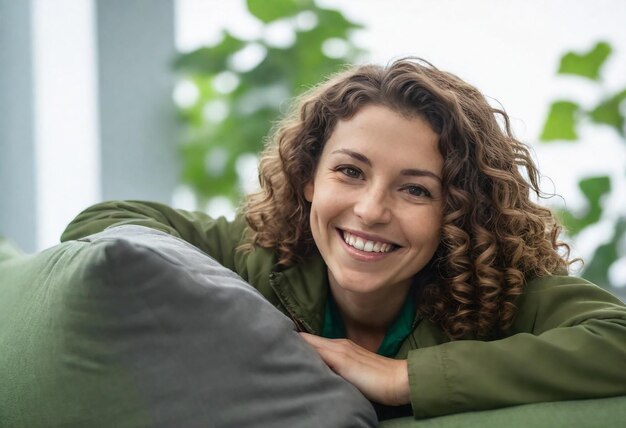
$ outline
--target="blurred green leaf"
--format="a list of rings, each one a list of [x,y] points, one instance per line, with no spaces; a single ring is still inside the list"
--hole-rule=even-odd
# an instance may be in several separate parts
[[[588,208],[583,216],[577,216],[568,211],[560,211],[560,216],[570,235],[575,236],[586,227],[599,221],[602,215],[602,211],[601,200],[604,195],[610,192],[611,188],[611,182],[608,176],[595,177],[585,178],[579,182],[579,187],[586,199],[588,204]]]
[[[587,208],[583,214],[576,214],[563,210],[556,211],[571,236],[575,237],[584,229],[601,221],[609,221],[615,225],[613,238],[607,243],[597,247],[592,259],[585,268],[584,277],[602,286],[609,286],[608,269],[620,256],[620,240],[626,239],[626,216],[623,212],[617,222],[603,214],[601,199],[612,191],[609,176],[582,179],[578,184],[587,201]],[[540,139],[544,141],[564,140],[568,141],[577,140],[576,128],[579,121],[584,120],[585,125],[608,125],[615,129],[626,144],[626,136],[624,110],[626,99],[626,88],[617,93],[608,91],[600,85],[596,85],[596,90],[603,100],[589,111],[584,110],[572,101],[557,101],[552,104]],[[602,67],[612,52],[611,46],[605,42],[599,42],[590,51],[582,53],[568,52],[561,59],[558,73],[581,76],[599,82]],[[581,234],[574,242],[584,238]]]
[[[354,22],[348,20],[343,14],[336,10],[328,9],[318,9],[317,14],[320,28],[319,33],[320,36],[326,39],[331,38],[347,38],[349,35],[349,31],[356,29],[363,28],[361,24]]]
[[[585,53],[569,52],[564,55],[561,59],[558,74],[572,74],[594,80],[599,80],[600,76],[600,70],[605,61],[610,55],[612,50],[611,45],[606,42],[598,42],[591,50]]]
[[[540,138],[541,142],[548,142],[558,140],[572,141],[577,140],[578,136],[576,132],[577,114],[581,108],[574,102],[561,100],[552,103],[549,113]]]
[[[625,120],[620,108],[621,104],[626,100],[626,88],[609,99],[604,100],[589,113],[589,116],[593,122],[600,124],[605,124],[613,127],[623,137],[625,136],[625,132],[624,128]]]
[[[242,49],[246,46],[247,42],[239,39],[226,32],[221,42],[215,46],[211,47],[202,47],[191,52],[180,55],[174,62],[174,68],[179,71],[190,73],[209,74],[215,74],[228,69],[228,60],[232,54]]]
[[[312,6],[312,0],[284,1],[286,0],[247,0],[247,7],[251,13],[262,21],[268,23],[286,17],[290,17],[303,10]]]
[[[599,205],[600,199],[606,193],[610,192],[611,188],[611,182],[609,176],[599,176],[597,177],[592,177],[583,179],[579,183],[579,187],[584,195],[588,201],[592,206]]]
[[[609,242],[599,246],[594,253],[591,260],[586,266],[582,276],[600,286],[607,288],[611,285],[608,275],[609,269],[613,262],[619,258],[619,244],[626,234],[626,218],[623,217],[619,219],[614,228],[613,235]]]

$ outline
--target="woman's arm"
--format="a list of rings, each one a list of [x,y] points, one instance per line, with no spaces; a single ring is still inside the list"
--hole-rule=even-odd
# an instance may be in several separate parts
[[[408,355],[408,369],[413,410],[416,417],[430,417],[465,411],[495,408],[530,403],[613,396],[626,394],[626,308],[619,300],[600,288],[578,278],[557,276],[534,280],[529,284],[518,304],[519,312],[510,337],[490,342],[462,340],[410,351]]]
[[[241,217],[232,222],[228,222],[225,218],[214,219],[204,213],[174,209],[166,205],[153,202],[129,201],[110,201],[97,204],[88,208],[77,216],[67,227],[61,237],[61,241],[78,239],[114,226],[129,224],[144,226],[159,230],[180,238],[199,248],[230,269],[235,269],[234,255],[236,247],[242,242],[245,228],[245,220]]]

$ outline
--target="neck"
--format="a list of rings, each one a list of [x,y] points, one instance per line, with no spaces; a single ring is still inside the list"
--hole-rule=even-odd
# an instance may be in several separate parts
[[[369,350],[375,352],[382,342],[387,331],[399,313],[409,292],[410,283],[403,289],[384,290],[373,293],[357,293],[343,289],[330,278],[330,288],[346,329],[347,338]]]

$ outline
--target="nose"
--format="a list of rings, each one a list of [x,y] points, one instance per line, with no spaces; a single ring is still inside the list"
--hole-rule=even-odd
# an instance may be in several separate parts
[[[369,226],[377,224],[383,224],[388,223],[391,219],[391,212],[390,203],[387,197],[387,192],[383,189],[370,186],[363,191],[354,205],[353,210],[354,214],[360,219],[363,224]]]

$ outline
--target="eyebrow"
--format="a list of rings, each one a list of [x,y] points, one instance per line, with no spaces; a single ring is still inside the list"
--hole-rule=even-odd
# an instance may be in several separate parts
[[[425,176],[433,178],[440,182],[442,181],[441,177],[431,171],[423,169],[412,168],[400,170],[402,175],[421,177],[419,176]],[[372,163],[369,158],[362,154],[351,150],[345,149],[337,149],[332,152],[332,154],[344,154],[349,156],[371,167]]]

